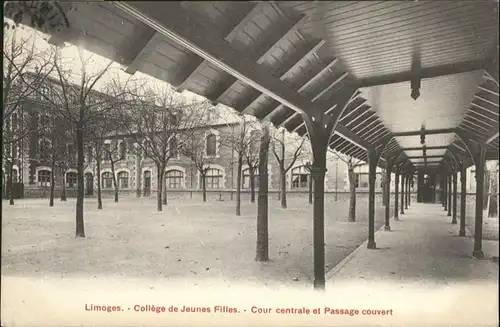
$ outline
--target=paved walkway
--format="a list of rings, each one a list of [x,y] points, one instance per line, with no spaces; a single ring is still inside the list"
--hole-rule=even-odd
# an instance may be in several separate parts
[[[492,257],[498,257],[498,241],[484,241],[483,246],[485,257],[482,261],[472,257],[473,237],[457,237],[459,226],[450,224],[450,217],[447,217],[440,204],[425,204],[415,203],[400,217],[401,221],[391,220],[391,232],[380,230],[375,234],[378,250],[368,250],[365,243],[327,274],[327,294],[344,292],[349,288],[354,295],[353,304],[362,305],[363,301],[374,308],[394,308],[394,317],[370,321],[375,325],[394,325],[467,326],[498,326],[498,264],[492,261]]]

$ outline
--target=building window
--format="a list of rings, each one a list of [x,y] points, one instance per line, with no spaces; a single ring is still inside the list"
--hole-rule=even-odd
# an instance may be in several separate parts
[[[104,160],[106,160],[110,161],[111,159],[111,144],[109,143],[105,143],[104,146]]]
[[[41,139],[39,145],[39,156],[41,160],[47,160],[48,158],[48,154],[50,150],[50,142],[47,140],[45,140]]]
[[[209,168],[207,172],[205,178],[205,184],[207,189],[218,189],[222,187],[223,182],[223,178],[222,171],[218,169],[213,168]]]
[[[109,172],[106,172],[102,173],[102,184],[103,188],[112,188],[113,182],[112,174]]]
[[[172,158],[178,158],[178,146],[177,139],[175,137],[170,140],[170,150],[172,154]]]
[[[260,131],[256,130],[252,130],[250,134],[250,139],[249,150],[250,154],[256,154],[259,148],[259,143]]]
[[[16,144],[13,144],[12,147],[12,160],[17,160],[18,154],[17,152],[18,148]]]
[[[243,171],[242,188],[246,189],[250,189],[251,188],[250,181],[250,168],[248,168]],[[254,173],[255,188],[258,189],[259,185],[259,169],[257,168],[255,168]]]
[[[18,170],[17,169],[13,169],[12,172],[12,183],[18,183],[18,178],[19,178],[18,174]]]
[[[71,188],[76,187],[77,181],[77,173],[73,172],[68,172],[66,175],[66,181],[67,187]]]
[[[50,123],[50,119],[49,115],[45,114],[41,114],[40,119],[40,126],[42,130],[45,130],[49,128]]]
[[[126,142],[124,141],[122,141],[119,146],[119,155],[120,159],[125,159],[126,155]]]
[[[128,185],[129,175],[127,172],[123,171],[117,174],[118,180],[118,184],[119,188],[128,188]]]
[[[93,147],[89,146],[87,148],[87,162],[90,163],[92,162],[92,148]]]
[[[67,154],[68,158],[74,158],[76,154],[74,150],[74,144],[72,143],[68,143],[66,146],[67,150]]]
[[[42,100],[46,100],[49,96],[49,88],[46,86],[41,86],[40,89],[40,97]]]
[[[38,185],[42,187],[49,187],[51,183],[51,172],[48,170],[39,170],[38,173]]]
[[[15,131],[17,130],[18,124],[17,114],[15,112],[12,116],[12,130]]]
[[[216,156],[216,145],[217,138],[215,134],[211,133],[212,134],[207,135],[206,140],[206,155],[209,156]]]
[[[293,168],[292,171],[292,188],[307,188],[308,186],[308,182],[310,177],[310,173],[308,169],[304,166],[298,166],[300,167]]]
[[[166,172],[166,184],[167,188],[172,189],[177,189],[182,188],[183,172],[179,170],[170,170]]]

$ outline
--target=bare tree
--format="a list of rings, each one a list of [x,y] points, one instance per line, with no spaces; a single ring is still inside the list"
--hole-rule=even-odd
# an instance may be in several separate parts
[[[157,171],[157,210],[162,212],[162,198],[165,169],[169,161],[187,148],[190,143],[193,131],[199,128],[204,124],[204,120],[208,106],[208,102],[190,101],[178,95],[168,86],[153,86],[144,87],[141,93],[136,95],[134,101],[127,103],[127,110],[120,110],[123,129],[143,151],[145,157],[150,158],[155,164]]]
[[[348,174],[350,197],[348,219],[349,222],[356,222],[356,177],[354,171],[355,168],[364,164],[361,160],[357,160],[351,156],[344,156],[340,154],[335,151],[331,150],[330,152],[334,154],[340,160],[347,164],[348,170]]]
[[[247,151],[244,152],[244,157],[248,167],[250,192],[251,190],[250,202],[253,203],[255,202],[255,172],[259,167],[260,153],[259,148],[257,144],[259,143],[260,131],[258,130],[252,130],[247,141],[248,142]]]
[[[38,158],[39,162],[48,164],[51,168],[51,172],[49,206],[54,206],[55,177],[58,170],[60,171],[62,200],[65,201],[65,175],[68,167],[73,162],[75,157],[74,146],[74,136],[70,127],[69,129],[63,117],[57,115],[58,112],[48,109],[39,113],[41,117],[37,135],[39,141]]]
[[[229,133],[223,133],[221,143],[236,153],[237,157],[237,178],[236,182],[237,186],[236,191],[236,215],[241,216],[241,198],[242,176],[242,170],[244,158],[248,151],[253,139],[251,133],[254,130],[258,127],[258,123],[250,120],[244,115],[240,115],[240,121],[239,128],[233,132]]]
[[[273,136],[273,141],[271,147],[274,155],[277,161],[279,166],[280,178],[280,190],[281,208],[287,208],[286,187],[286,176],[287,172],[291,169],[297,160],[297,159],[301,157],[305,138],[302,138],[299,144],[295,146],[295,150],[291,154],[291,155],[288,159],[286,155],[285,142],[285,129],[282,129],[280,132],[276,131]],[[279,154],[276,147],[279,147]],[[288,165],[285,164],[288,160]]]
[[[262,129],[262,136],[260,141],[259,160],[259,189],[258,202],[257,225],[256,260],[257,261],[269,261],[269,248],[268,225],[268,159],[270,139],[269,124],[263,124]]]
[[[13,174],[13,167],[18,159],[18,155],[24,153],[24,139],[34,131],[32,127],[24,117],[23,107],[28,101],[33,101],[37,91],[42,84],[53,69],[51,58],[52,53],[48,51],[43,52],[39,51],[35,48],[35,42],[36,36],[32,36],[28,38],[22,38],[17,35],[17,29],[9,28],[15,25],[5,22],[4,25],[4,34],[2,56],[3,54],[3,87],[2,102],[3,110],[2,147],[2,156],[7,166],[8,179],[7,184],[7,191],[9,198],[9,204],[14,205]],[[15,158],[12,154],[16,154]]]
[[[125,140],[120,143],[115,139],[113,140],[104,140],[104,159],[110,163],[114,190],[114,201],[116,204],[119,200],[118,199],[119,190],[118,192],[118,185],[116,176],[115,171],[115,164],[124,159],[128,150],[127,144]]]
[[[207,137],[205,129],[196,129],[198,130],[193,130],[191,139],[187,141],[181,153],[192,160],[194,166],[199,173],[202,190],[202,197],[204,203],[207,200],[206,193],[206,175],[216,157],[215,154],[218,141],[216,137],[209,134]]]
[[[84,147],[86,135],[92,122],[98,120],[106,113],[120,106],[122,101],[126,100],[126,94],[130,93],[128,83],[120,84],[112,80],[104,86],[102,92],[96,91],[96,85],[110,69],[112,61],[109,61],[102,69],[95,69],[96,62],[91,57],[86,59],[82,49],[78,47],[80,69],[76,69],[68,63],[63,61],[59,54],[55,56],[54,65],[57,76],[57,87],[53,88],[49,95],[41,94],[46,100],[50,101],[54,108],[69,124],[75,131],[77,158],[77,190],[76,213],[76,237],[85,237],[84,228],[84,214],[83,210],[84,196]],[[78,75],[78,83],[73,83],[74,75]],[[117,85],[123,86],[118,91]],[[90,71],[91,66],[96,72]]]

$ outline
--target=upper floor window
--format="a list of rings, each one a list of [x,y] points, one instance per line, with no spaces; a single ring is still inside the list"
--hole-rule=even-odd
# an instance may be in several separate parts
[[[50,145],[51,146],[49,141],[45,139],[41,139],[39,143],[39,155],[40,159],[44,160],[48,159],[50,149]]]
[[[178,156],[178,143],[176,138],[174,136],[170,141],[170,149],[172,156],[172,158],[177,158]]]
[[[41,114],[40,117],[40,127],[41,129],[45,129],[49,128],[50,124],[50,119],[49,115],[45,114]]]
[[[253,154],[257,152],[259,147],[259,139],[260,133],[258,130],[254,130],[250,132],[249,152]]]
[[[121,159],[125,159],[126,155],[126,143],[124,139],[120,144],[119,147],[119,158]]]
[[[211,133],[206,137],[206,155],[209,156],[215,156],[216,154],[216,149],[217,145],[216,142],[217,138],[215,134]]]
[[[109,143],[105,143],[103,148],[104,152],[104,160],[111,160],[111,144]]]

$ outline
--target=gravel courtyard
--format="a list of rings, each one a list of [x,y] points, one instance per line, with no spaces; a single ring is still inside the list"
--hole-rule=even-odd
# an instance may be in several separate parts
[[[269,212],[270,262],[258,263],[254,261],[256,237],[256,204],[249,203],[245,198],[242,202],[242,216],[235,216],[234,201],[211,201],[204,203],[192,200],[171,200],[162,212],[157,212],[155,199],[124,198],[118,203],[113,203],[111,199],[104,199],[104,210],[97,210],[96,199],[85,199],[85,225],[86,239],[75,239],[75,199],[70,199],[66,202],[55,201],[55,207],[49,208],[47,199],[33,199],[17,200],[15,206],[9,206],[7,201],[3,201],[2,238],[2,276],[27,276],[37,278],[70,278],[74,277],[93,278],[120,276],[124,277],[156,279],[188,279],[193,281],[209,279],[228,284],[243,281],[269,287],[310,287],[313,277],[312,248],[312,207],[306,197],[289,200],[289,209],[281,209],[277,200],[269,199]],[[357,223],[347,223],[348,202],[326,200],[325,208],[326,270],[331,269],[367,239],[367,197],[359,197],[357,203]],[[376,230],[384,224],[384,208],[377,198],[376,203]]]

